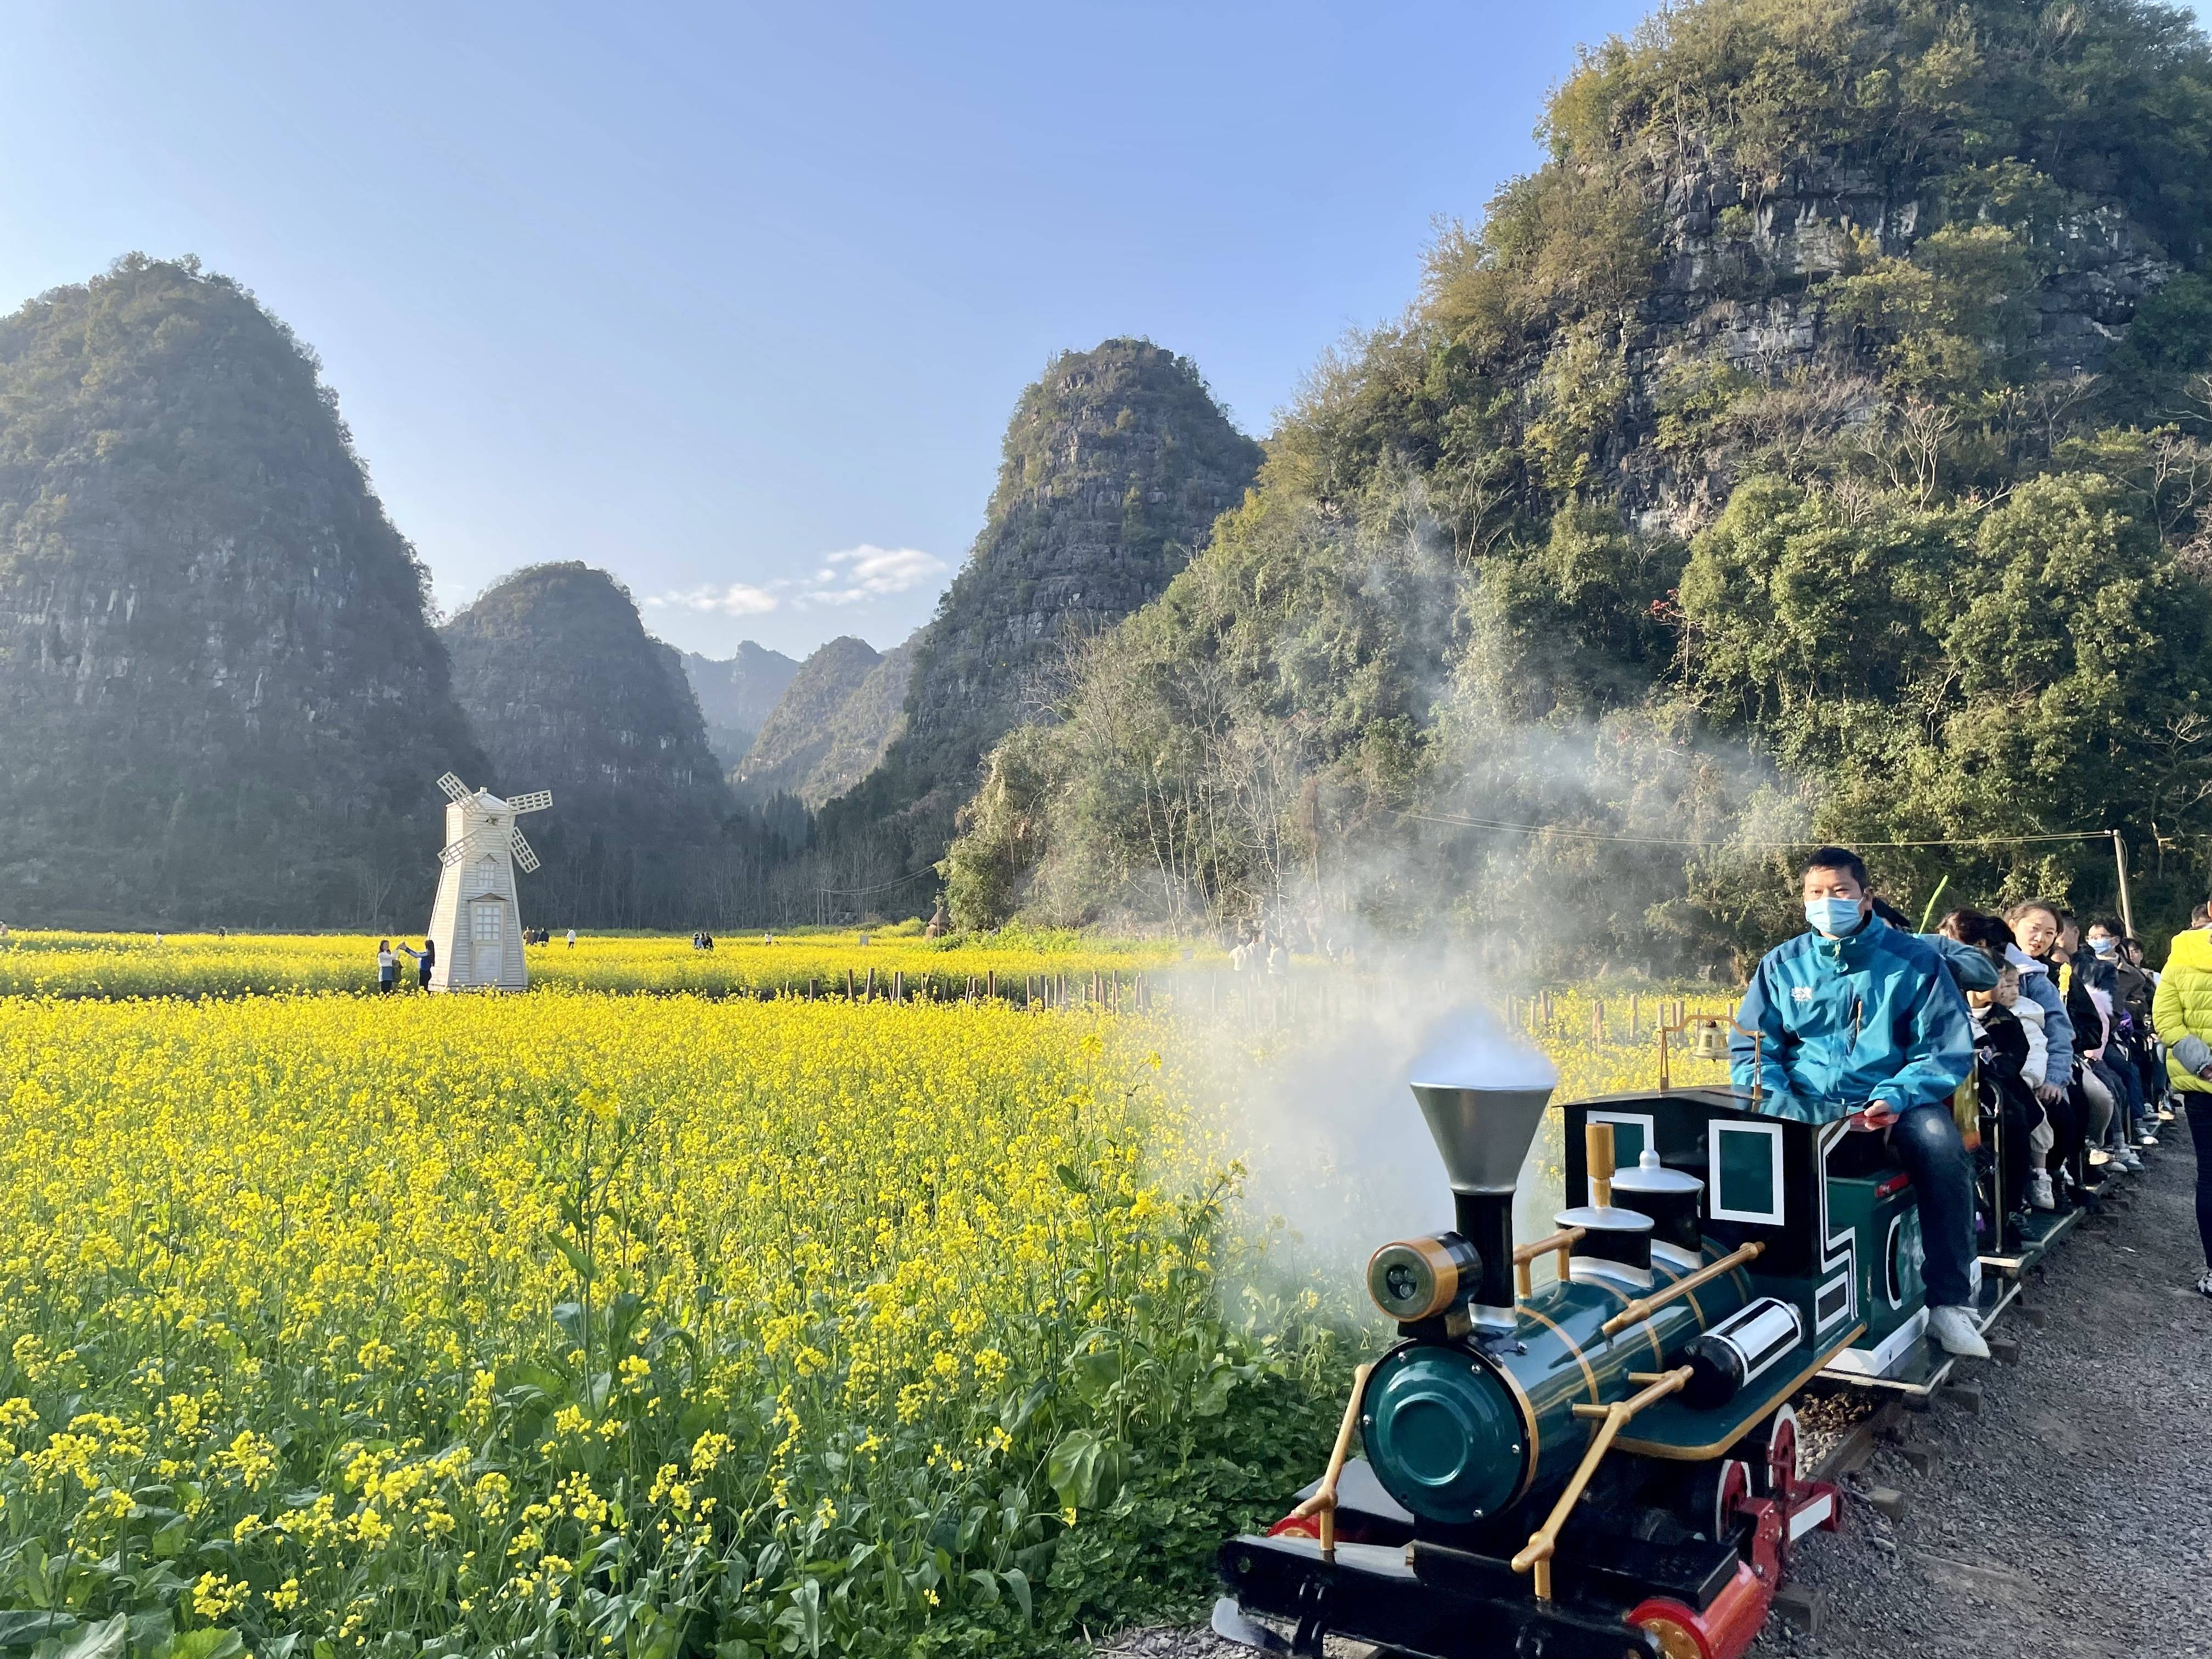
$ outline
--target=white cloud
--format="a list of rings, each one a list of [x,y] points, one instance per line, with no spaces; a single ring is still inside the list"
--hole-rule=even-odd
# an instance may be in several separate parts
[[[759,616],[781,609],[787,598],[794,608],[805,609],[816,605],[839,606],[900,594],[943,574],[949,567],[939,557],[913,548],[885,549],[866,544],[827,556],[823,564],[803,578],[777,578],[762,586],[741,582],[651,596],[644,603],[653,609],[673,608],[733,617]]]
[[[778,610],[782,601],[778,594],[752,585],[739,583],[721,586],[708,586],[689,592],[649,597],[645,603],[653,608],[678,608],[738,617],[763,614]]]
[[[842,605],[904,592],[943,574],[948,568],[943,559],[913,548],[885,549],[866,544],[828,556],[824,567],[816,572],[801,588],[799,602]]]

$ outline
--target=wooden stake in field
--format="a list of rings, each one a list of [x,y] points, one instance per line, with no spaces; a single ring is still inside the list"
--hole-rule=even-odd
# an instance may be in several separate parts
[[[1592,1036],[1595,1042],[1602,1044],[1606,1039],[1604,1006],[1601,1000],[1593,1000],[1593,1020]]]

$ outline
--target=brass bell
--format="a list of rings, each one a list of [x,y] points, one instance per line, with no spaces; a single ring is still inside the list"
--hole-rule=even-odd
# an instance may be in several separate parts
[[[1690,1039],[1689,1052],[1694,1058],[1704,1060],[1726,1060],[1729,1056],[1726,1036],[1722,1021],[1715,1017],[1696,1017],[1686,1022]]]

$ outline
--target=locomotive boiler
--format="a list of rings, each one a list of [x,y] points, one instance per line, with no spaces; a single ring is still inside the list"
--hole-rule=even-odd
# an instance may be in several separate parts
[[[1906,1181],[1844,1127],[1773,1120],[1732,1090],[1664,1090],[1568,1103],[1565,1208],[1547,1237],[1516,1243],[1511,1220],[1516,1177],[1549,1103],[1550,1091],[1416,1084],[1413,1089],[1454,1194],[1452,1231],[1384,1244],[1369,1261],[1366,1286],[1400,1340],[1357,1375],[1327,1472],[1268,1534],[1232,1537],[1220,1550],[1217,1632],[1258,1648],[1316,1654],[1330,1633],[1432,1659],[1735,1658],[1756,1638],[1797,1539],[1838,1522],[1835,1489],[1800,1477],[1790,1395],[1821,1370],[1876,1373],[1917,1340],[1923,1323],[1917,1212]]]

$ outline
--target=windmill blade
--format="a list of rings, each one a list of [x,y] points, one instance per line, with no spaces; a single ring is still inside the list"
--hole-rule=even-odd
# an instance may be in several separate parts
[[[516,830],[512,833],[511,846],[515,860],[525,872],[533,872],[540,867],[540,861],[520,830]]]
[[[458,803],[467,799],[471,793],[455,775],[449,772],[441,775],[437,781],[437,787],[453,801]]]
[[[439,855],[439,860],[442,867],[450,868],[460,862],[467,850],[468,842],[465,837],[450,843],[442,848]]]
[[[550,791],[538,790],[512,797],[507,803],[512,811],[518,815],[544,810],[553,803]]]

